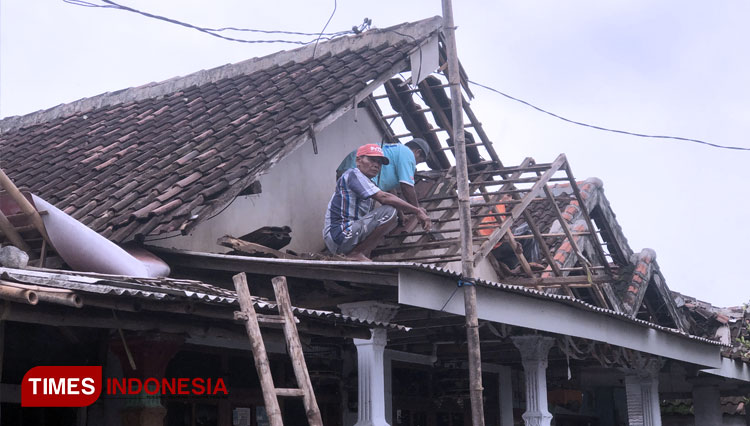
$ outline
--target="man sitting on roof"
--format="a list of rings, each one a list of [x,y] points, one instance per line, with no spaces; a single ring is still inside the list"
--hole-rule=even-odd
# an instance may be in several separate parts
[[[414,206],[420,207],[414,186],[415,184],[414,177],[416,170],[416,165],[426,161],[430,154],[430,148],[428,143],[422,139],[416,138],[404,144],[399,143],[387,144],[382,145],[383,154],[390,160],[382,168],[380,173],[373,180],[381,190],[389,192],[399,188],[404,199]],[[354,150],[340,163],[337,169],[337,180],[346,170],[356,168],[355,159],[356,155]]]
[[[381,190],[370,180],[381,172],[381,165],[389,165],[389,160],[378,144],[366,144],[357,149],[355,158],[356,168],[346,170],[338,180],[335,191],[328,205],[323,232],[324,239],[327,247],[334,254],[344,255],[347,259],[359,261],[369,261],[369,254],[391,229],[396,226],[396,210],[415,214],[419,222],[426,231],[432,226],[425,210],[411,204],[392,194]],[[374,209],[374,201],[378,201],[382,205]]]

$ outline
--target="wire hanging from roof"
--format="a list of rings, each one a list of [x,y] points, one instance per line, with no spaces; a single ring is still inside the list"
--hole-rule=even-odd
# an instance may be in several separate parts
[[[246,28],[230,27],[213,28],[203,27],[195,25],[164,16],[154,14],[119,4],[111,0],[101,0],[103,4],[99,4],[85,0],[63,0],[63,2],[73,5],[84,7],[114,9],[139,14],[146,17],[163,21],[188,28],[222,39],[229,41],[252,44],[271,43],[283,43],[301,45],[317,44],[320,40],[328,40],[349,34],[358,34],[369,28],[371,21],[366,18],[363,23],[358,26],[354,26],[349,30],[341,31],[330,33],[324,33],[333,15],[332,14],[323,30],[319,33],[309,33],[292,31],[276,30],[267,30]],[[296,36],[314,36],[314,39],[304,41],[283,39],[264,40],[260,39],[245,39],[227,36],[219,33],[229,31],[247,32],[265,34],[276,34]],[[334,14],[337,8],[334,7]]]

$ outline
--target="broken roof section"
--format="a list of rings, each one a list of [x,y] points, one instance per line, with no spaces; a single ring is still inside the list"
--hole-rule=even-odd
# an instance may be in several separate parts
[[[198,321],[208,330],[206,320],[234,320],[233,312],[239,307],[236,292],[195,280],[163,278],[139,278],[123,276],[44,269],[20,269],[0,267],[0,290],[3,299],[17,303],[0,309],[8,319],[35,323],[68,324],[106,328],[115,324],[127,329],[146,329],[159,328],[159,322],[142,321],[149,315],[168,315],[160,319],[170,320],[169,326],[176,327]],[[293,312],[304,320],[312,320],[332,329],[338,327],[354,330],[364,330],[380,327],[404,331],[409,329],[400,325],[357,318],[327,311],[293,307]],[[253,296],[253,304],[257,310],[274,313],[277,309],[275,302]],[[310,329],[324,334],[324,329]]]
[[[536,163],[528,157],[520,166],[500,167],[494,162],[481,162],[470,165],[472,199],[471,212],[475,267],[486,261],[499,281],[566,295],[600,307],[665,326],[688,332],[689,326],[683,313],[678,308],[656,263],[654,251],[649,249],[635,254],[630,247],[604,194],[601,180],[593,178],[577,183],[564,154],[551,163]],[[422,205],[433,215],[433,229],[427,232],[407,226],[388,236],[386,243],[372,252],[377,261],[410,261],[449,267],[462,259],[456,182],[451,169],[442,173],[427,173],[418,185]]]
[[[139,238],[179,231],[185,232],[221,209],[277,162],[345,112],[353,108],[392,76],[409,68],[409,56],[440,29],[441,18],[434,18],[325,42],[318,45],[278,53],[161,82],[81,100],[25,116],[0,120],[0,144],[6,171],[19,187],[27,188],[111,240],[120,243]]]

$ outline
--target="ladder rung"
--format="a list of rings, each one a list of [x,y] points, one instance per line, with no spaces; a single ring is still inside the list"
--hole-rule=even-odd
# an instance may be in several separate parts
[[[257,319],[258,323],[275,324],[282,324],[286,321],[282,317],[278,315],[260,314],[256,314]],[[234,319],[237,320],[248,321],[248,315],[244,312],[238,311],[234,311]],[[295,317],[295,323],[299,323],[299,319]]]
[[[257,314],[257,318],[259,323],[263,323],[282,324],[285,322],[284,318],[278,315],[261,314]]]
[[[301,389],[297,388],[276,388],[275,391],[277,396],[286,397],[301,397],[305,396],[305,392]]]

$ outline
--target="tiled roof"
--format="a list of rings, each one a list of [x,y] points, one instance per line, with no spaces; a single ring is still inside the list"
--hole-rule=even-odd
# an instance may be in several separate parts
[[[185,77],[102,95],[20,117],[13,117],[0,121],[0,147],[3,168],[19,187],[26,187],[114,242],[123,242],[143,236],[185,231],[219,210],[284,156],[309,139],[311,125],[317,132],[338,114],[350,108],[372,81],[382,81],[406,66],[409,54],[421,40],[439,28],[440,18],[431,19],[320,43],[313,58],[311,46],[196,73]]]

